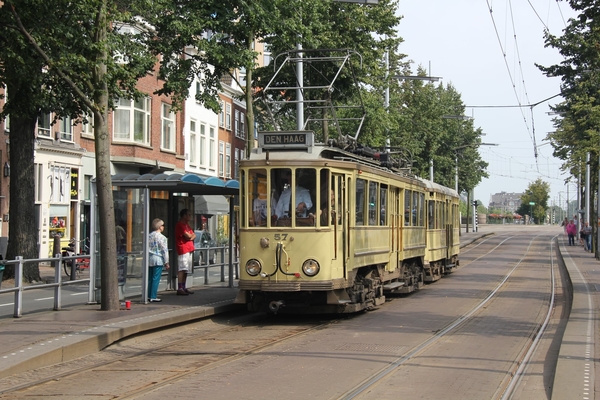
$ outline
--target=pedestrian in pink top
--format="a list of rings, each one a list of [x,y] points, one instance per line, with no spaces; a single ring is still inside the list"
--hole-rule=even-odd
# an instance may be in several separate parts
[[[577,234],[577,228],[573,221],[574,220],[570,220],[566,228],[569,240],[569,246],[571,246],[575,245],[575,237]]]

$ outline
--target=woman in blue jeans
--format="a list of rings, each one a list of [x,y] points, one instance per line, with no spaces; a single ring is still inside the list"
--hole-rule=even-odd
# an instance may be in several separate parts
[[[153,231],[149,234],[149,250],[150,254],[149,259],[148,284],[148,297],[150,302],[160,302],[161,300],[157,296],[158,287],[163,267],[168,270],[169,268],[167,238],[162,233],[164,229],[164,222],[160,219],[156,218],[152,222],[151,226]]]

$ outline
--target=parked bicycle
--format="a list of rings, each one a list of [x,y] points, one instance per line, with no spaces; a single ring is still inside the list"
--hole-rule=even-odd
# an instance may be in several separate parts
[[[63,268],[66,275],[72,279],[76,278],[71,274],[75,274],[75,276],[79,276],[82,269],[89,268],[89,258],[69,258],[62,260]],[[73,238],[69,241],[69,245],[65,247],[62,247],[62,257],[72,257],[76,256],[75,250],[76,242],[80,242],[81,246],[80,251],[78,255],[89,255],[89,247],[86,243],[90,240],[88,238],[78,241]]]

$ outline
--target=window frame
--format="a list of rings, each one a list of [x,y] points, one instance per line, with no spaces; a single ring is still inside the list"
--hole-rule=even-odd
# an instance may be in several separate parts
[[[175,127],[176,117],[174,112],[172,110],[172,105],[168,103],[161,102],[161,149],[168,151],[175,151],[175,136],[176,138]]]
[[[222,141],[219,141],[218,146],[219,146],[218,165],[218,176],[220,177],[224,177],[225,175],[225,167],[224,162],[225,158],[224,149],[224,144],[226,144]]]
[[[73,134],[73,128],[72,121],[70,117],[65,117],[58,120],[58,136],[61,141],[67,141],[72,142],[74,141]]]
[[[198,123],[195,119],[191,118],[190,121],[190,126],[189,130],[190,134],[189,159],[190,165],[195,166],[197,165],[197,149],[198,143],[197,145],[198,134],[197,129]]]
[[[48,138],[52,138],[52,115],[49,113],[43,113],[38,117],[37,122],[37,136],[39,137]],[[41,124],[42,120],[46,118],[47,116],[47,120],[42,122],[47,122],[47,127],[45,124]]]
[[[231,131],[232,129],[232,107],[230,103],[226,103],[225,108],[226,109],[225,116],[225,129]]]
[[[134,143],[150,146],[151,142],[151,97],[144,96],[137,101],[129,99],[120,98],[113,112],[113,142]],[[128,132],[117,132],[118,120],[122,112],[125,115],[126,110],[128,114]],[[143,123],[141,135],[142,136],[141,140],[136,137],[140,137],[136,132],[136,116],[141,115],[143,117],[141,121]],[[144,108],[137,107],[135,103],[139,104],[143,102]],[[128,106],[121,103],[129,101]]]
[[[225,146],[225,177],[229,179],[231,178],[231,143],[226,143]]]

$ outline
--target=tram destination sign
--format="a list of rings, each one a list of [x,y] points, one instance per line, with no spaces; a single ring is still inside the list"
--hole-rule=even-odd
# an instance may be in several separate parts
[[[314,132],[310,131],[287,131],[283,132],[258,132],[258,136],[259,146],[264,149],[307,149],[313,146],[314,142]]]

